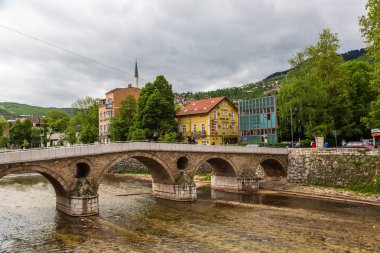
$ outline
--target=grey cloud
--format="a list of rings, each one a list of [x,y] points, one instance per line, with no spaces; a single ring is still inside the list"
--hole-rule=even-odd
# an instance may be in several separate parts
[[[194,91],[240,85],[259,80],[274,72],[289,68],[288,59],[307,45],[315,43],[322,29],[328,27],[339,34],[343,51],[363,47],[357,17],[365,12],[363,2],[354,0],[306,0],[271,0],[267,1],[223,0],[182,1],[174,0],[152,1],[147,0],[133,1],[104,1],[100,0],[74,1],[31,1],[13,0],[0,2],[0,24],[9,26],[26,33],[133,74],[134,60],[138,57],[139,71],[142,78],[153,81],[156,75],[163,73],[173,85],[174,90],[178,92],[190,90]],[[8,100],[46,106],[70,106],[77,98],[88,95],[102,97],[106,91],[132,83],[133,78],[47,46],[0,28],[0,101]]]

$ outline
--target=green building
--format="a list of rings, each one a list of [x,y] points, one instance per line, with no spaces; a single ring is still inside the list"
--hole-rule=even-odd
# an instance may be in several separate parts
[[[269,96],[255,99],[245,100],[239,102],[239,132],[241,139],[241,141],[250,143],[259,142],[264,142],[273,144],[277,142],[277,129],[276,96]]]

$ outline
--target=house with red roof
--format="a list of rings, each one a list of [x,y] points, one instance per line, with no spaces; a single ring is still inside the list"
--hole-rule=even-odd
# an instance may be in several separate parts
[[[209,145],[224,144],[235,144],[238,139],[238,108],[226,97],[217,97],[191,101],[188,105],[184,106],[176,115],[178,124],[178,132],[184,142],[188,142],[195,141],[201,144]]]

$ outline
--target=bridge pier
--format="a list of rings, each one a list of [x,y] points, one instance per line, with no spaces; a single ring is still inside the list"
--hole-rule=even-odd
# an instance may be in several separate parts
[[[160,198],[178,201],[193,201],[197,200],[197,194],[195,185],[184,185],[186,186],[172,184],[172,185],[167,184],[153,183],[152,185],[153,191],[153,195],[158,198]]]
[[[88,178],[84,177],[85,178],[77,178],[73,187],[68,193],[67,196],[56,196],[56,208],[60,211],[71,216],[86,216],[95,215],[99,213],[99,209],[98,194],[92,186]]]
[[[152,183],[153,191],[154,196],[160,198],[169,199],[177,201],[193,201],[197,200],[196,186],[192,178],[187,175],[184,171],[181,171],[175,180],[175,183],[173,184]]]
[[[88,216],[95,215],[99,213],[99,207],[98,196],[76,197],[69,197],[57,196],[56,199],[56,208],[60,211],[71,216]]]
[[[218,176],[212,175],[211,180],[211,187],[215,189],[233,192],[248,193],[256,191],[259,189],[259,182],[260,178],[258,177],[252,177],[248,178],[244,177],[234,177]]]

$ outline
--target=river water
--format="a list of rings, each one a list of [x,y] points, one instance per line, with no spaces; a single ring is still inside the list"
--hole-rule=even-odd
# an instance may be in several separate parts
[[[0,252],[380,252],[380,207],[339,203],[294,197],[266,194],[245,195],[227,194],[207,188],[198,189],[198,201],[193,203],[183,203],[156,199],[150,194],[151,186],[149,182],[122,177],[106,177],[99,188],[100,216],[81,218],[70,217],[55,210],[54,190],[48,181],[38,174],[13,174],[0,179]]]

